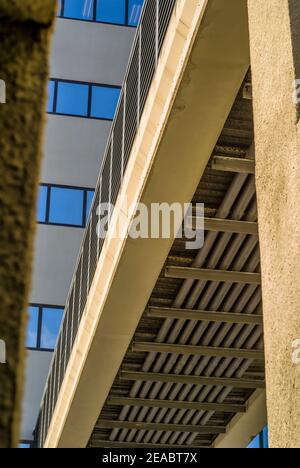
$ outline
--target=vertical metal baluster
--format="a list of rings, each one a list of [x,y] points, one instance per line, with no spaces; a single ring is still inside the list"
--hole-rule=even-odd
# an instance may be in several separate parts
[[[78,324],[77,335],[78,333],[78,332],[81,320],[80,310],[81,306],[81,302],[82,286],[82,278],[83,260],[82,262],[83,251],[81,250],[79,265],[80,263],[80,271],[79,288],[79,298],[78,309],[79,307],[78,314]]]
[[[63,375],[64,377],[65,373],[67,365],[67,358],[66,354],[67,344],[68,324],[68,320],[67,309],[66,310],[64,320],[64,325],[63,330],[64,328],[63,339],[64,348],[63,355],[63,367],[64,371]]]
[[[100,220],[100,206],[102,202],[102,196],[101,198],[102,188],[102,177],[101,175],[100,182],[99,191],[99,195],[98,206],[96,206],[96,214],[98,218],[98,223]],[[96,226],[97,244],[97,261],[98,261],[100,254],[100,243],[102,239],[101,239],[99,235],[97,223]]]
[[[49,419],[49,380],[48,382],[46,394],[45,401],[45,426],[44,424],[45,430],[45,438],[48,431],[49,425],[48,423]]]
[[[90,272],[91,254],[91,239],[92,233],[93,217],[93,213],[91,212],[89,227],[89,238],[88,257],[88,263],[87,282],[87,298],[89,293],[90,287]]]
[[[62,372],[62,364],[63,346],[63,327],[61,330],[61,341],[60,352],[58,357],[59,361],[59,372],[58,377],[59,386],[58,388],[60,392],[61,387],[61,383],[62,379],[61,376],[63,375]]]
[[[155,7],[156,13],[156,25],[155,42],[155,63],[157,68],[159,53],[159,0],[156,0],[156,9]]]
[[[73,347],[73,335],[74,317],[74,295],[75,297],[73,286],[72,287],[71,293],[70,298],[71,299],[72,297],[72,305],[71,310],[72,312],[70,318],[70,339],[71,347]],[[71,354],[71,349],[70,352]]]
[[[45,407],[44,402],[43,400],[41,415],[40,426],[39,431],[40,429],[40,445],[42,449],[44,445],[44,423]]]
[[[114,136],[114,132],[112,135],[110,151],[110,166],[109,185],[109,204],[111,204],[112,198],[112,180],[113,162],[113,154]],[[110,205],[109,212],[109,222],[111,221],[112,211],[111,207]]]
[[[123,181],[125,169],[125,165],[124,161],[125,155],[125,139],[126,119],[126,112],[127,92],[127,83],[125,83],[124,87],[123,106],[123,116],[122,135],[122,160],[121,164],[122,168],[122,176],[121,180]]]
[[[52,417],[52,410],[53,392],[53,366],[50,374],[49,383],[49,408],[48,413],[49,411],[49,416],[48,427],[50,426]]]
[[[53,383],[52,392],[51,411],[51,416],[52,418],[55,409],[56,403],[56,393],[55,395],[56,387],[56,381],[55,376],[57,364],[56,354],[54,354],[53,367],[53,372],[52,377]]]
[[[138,33],[138,41],[139,45],[138,60],[138,94],[137,113],[137,123],[139,127],[141,115],[141,36],[142,38],[141,31],[141,27]]]

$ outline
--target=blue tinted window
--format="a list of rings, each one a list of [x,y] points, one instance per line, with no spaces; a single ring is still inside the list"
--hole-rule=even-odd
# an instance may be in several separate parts
[[[67,187],[53,186],[40,186],[38,201],[37,218],[37,222],[44,223],[70,225],[76,227],[84,227],[88,217],[94,193],[92,190]],[[49,202],[49,210],[46,209]],[[85,192],[86,194],[86,205],[85,202]]]
[[[63,309],[43,308],[42,324],[41,333],[41,349],[53,349],[55,348],[58,335],[61,323],[63,313]]]
[[[269,448],[268,427],[265,427],[263,431],[258,435],[254,438],[247,448],[252,449],[267,449]]]
[[[20,443],[18,447],[20,449],[30,449],[31,447],[30,443]]]
[[[88,110],[88,99],[89,89],[88,85],[82,84],[74,83],[58,82],[58,88],[57,101],[56,112],[62,114],[81,116],[87,116]]]
[[[109,23],[125,24],[126,20],[126,0],[97,0],[97,5],[96,20]]]
[[[105,119],[113,119],[114,117],[120,93],[120,88],[111,88],[107,87],[93,86],[92,89],[92,99],[91,116],[93,117]]]
[[[37,346],[38,329],[39,309],[38,307],[29,307],[28,312],[29,317],[28,318],[27,326],[26,347],[31,348],[36,348]]]
[[[54,103],[54,99],[55,83],[54,81],[49,81],[48,86],[48,99],[47,108],[47,112],[53,112]]]
[[[63,0],[58,0],[58,15],[67,18],[91,21],[95,21],[114,24],[134,26],[134,27],[138,25],[140,18],[144,0]]]
[[[94,191],[88,191],[87,194],[87,198],[86,215],[86,220],[88,220],[89,215],[94,195]]]
[[[48,109],[49,112],[53,112],[58,114],[83,117],[89,117],[109,120],[113,120],[120,93],[120,88],[103,85],[79,83],[55,80],[50,82],[49,87],[50,91]],[[91,96],[91,106],[89,106],[89,99]]]
[[[259,435],[254,438],[256,439],[252,439],[254,440],[249,444],[248,449],[260,449],[260,435]]]
[[[269,438],[268,427],[265,427],[263,431],[263,446],[266,450],[267,449],[269,448]]]
[[[46,216],[47,198],[48,188],[45,186],[40,186],[38,196],[37,216],[37,221],[40,222],[45,222],[46,220]]]
[[[94,1],[92,0],[65,0],[64,5],[64,16],[67,17],[77,19],[93,20],[94,5]]]
[[[142,10],[144,0],[129,0],[129,4],[128,9],[129,7],[128,14],[128,24],[131,26],[137,26],[139,22]]]
[[[49,221],[51,223],[64,224],[78,226],[83,226],[83,210],[84,192],[80,190],[66,188],[52,187],[51,192],[50,204]]]

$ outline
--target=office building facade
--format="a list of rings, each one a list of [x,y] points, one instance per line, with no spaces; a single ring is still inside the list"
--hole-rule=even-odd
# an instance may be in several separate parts
[[[44,147],[44,157],[37,211],[37,231],[32,289],[29,310],[29,320],[26,340],[27,356],[26,377],[21,436],[22,441],[31,443],[45,383],[56,342],[66,301],[91,204],[108,137],[114,116],[143,2],[138,0],[130,1],[63,0],[59,3],[52,49],[48,92],[47,123]]]

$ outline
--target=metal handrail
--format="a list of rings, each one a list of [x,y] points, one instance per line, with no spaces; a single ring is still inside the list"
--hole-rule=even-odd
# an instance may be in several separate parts
[[[37,446],[43,447],[51,421],[72,349],[86,304],[88,295],[94,276],[104,241],[97,236],[96,229],[98,216],[97,209],[100,203],[110,203],[115,204],[121,186],[135,138],[155,71],[157,67],[159,56],[174,7],[177,0],[145,0],[140,22],[134,41],[114,121],[111,129],[102,163],[89,218],[66,304],[64,316],[52,361],[41,405],[40,412],[35,432]]]

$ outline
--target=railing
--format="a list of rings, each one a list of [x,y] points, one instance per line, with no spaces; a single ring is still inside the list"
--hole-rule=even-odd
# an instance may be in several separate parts
[[[96,229],[98,221],[97,208],[101,202],[115,204],[122,182],[142,114],[157,65],[160,53],[176,0],[146,0],[144,6],[140,24],[137,31],[130,59],[115,118],[108,142],[96,189],[92,208],[67,301],[63,320],[44,393],[39,417],[35,433],[37,446],[43,447],[49,428],[79,326],[104,242],[97,234]]]

